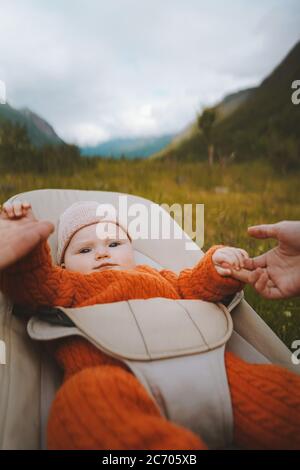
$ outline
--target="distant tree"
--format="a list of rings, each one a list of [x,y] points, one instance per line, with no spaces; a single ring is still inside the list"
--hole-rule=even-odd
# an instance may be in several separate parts
[[[299,168],[300,162],[300,145],[298,140],[292,137],[288,137],[281,135],[277,132],[273,131],[268,134],[265,139],[267,153],[267,157],[270,162],[275,169],[284,174],[285,174],[289,171],[292,171]]]
[[[31,143],[25,127],[7,122],[0,124],[0,171],[31,172],[41,174],[61,173],[70,174],[85,168],[95,168],[96,162],[93,158],[81,157],[79,148],[74,145],[63,144],[59,145],[53,145],[49,144],[41,147],[34,147]]]
[[[198,129],[202,134],[205,140],[207,146],[208,152],[208,157],[209,165],[211,166],[213,165],[214,157],[213,131],[213,130],[217,115],[215,108],[208,108],[203,111],[201,115],[198,115],[197,120]]]
[[[1,167],[5,169],[14,167],[18,165],[23,168],[27,165],[30,158],[31,152],[34,150],[31,144],[25,127],[18,124],[13,124],[9,122],[5,122],[1,124],[0,131],[0,161]]]

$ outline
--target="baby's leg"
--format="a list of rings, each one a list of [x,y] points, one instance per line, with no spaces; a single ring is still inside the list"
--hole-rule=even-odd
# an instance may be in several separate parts
[[[225,358],[227,374],[230,388],[234,417],[234,433],[235,443],[240,447],[254,449],[300,449],[300,377],[278,366],[272,365],[261,365],[249,364],[230,353],[226,353]]]
[[[48,422],[47,443],[49,449],[147,449],[205,449],[206,447],[199,437],[190,431],[171,422],[162,417],[146,391],[133,374],[119,367],[107,365],[87,368],[71,376],[62,386],[58,392],[52,405]]]

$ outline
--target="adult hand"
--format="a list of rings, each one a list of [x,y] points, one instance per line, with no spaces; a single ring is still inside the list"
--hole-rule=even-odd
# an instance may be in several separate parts
[[[257,257],[244,260],[244,265],[246,269],[254,270],[252,283],[255,289],[264,297],[270,299],[282,299],[300,295],[300,221],[283,221],[274,224],[254,226],[248,228],[248,233],[252,236],[259,239],[274,238],[278,240],[278,245],[274,248],[263,254]]]
[[[12,204],[5,204],[0,213],[0,270],[1,270],[14,263],[31,251],[37,244],[43,240],[47,239],[49,235],[53,232],[54,228],[53,224],[47,221],[39,221],[34,216],[29,203],[16,203]]]

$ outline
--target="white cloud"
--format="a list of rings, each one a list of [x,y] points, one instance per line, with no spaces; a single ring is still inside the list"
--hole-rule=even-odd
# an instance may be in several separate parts
[[[98,126],[93,123],[88,123],[82,122],[82,123],[75,125],[70,124],[70,126],[65,128],[65,135],[67,140],[73,140],[75,143],[86,146],[92,146],[96,144],[109,138],[109,134],[102,127]]]
[[[160,134],[179,130],[191,121],[201,106],[211,104],[229,92],[259,83],[283,57],[299,38],[300,9],[298,0],[272,0],[247,2],[243,0],[216,0],[210,3],[199,0],[142,0],[87,0],[83,2],[72,0],[54,0],[50,3],[33,0],[1,1],[0,56],[0,77],[6,84],[8,102],[17,107],[27,106],[48,120],[62,138],[81,145],[94,144],[99,140],[119,136]]]

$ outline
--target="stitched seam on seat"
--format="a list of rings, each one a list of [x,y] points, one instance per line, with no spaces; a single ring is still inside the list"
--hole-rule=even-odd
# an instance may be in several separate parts
[[[194,325],[196,329],[199,333],[204,343],[210,351],[210,349],[211,349],[209,345],[206,341],[205,338],[200,329],[196,323],[191,316],[189,312],[181,302],[179,302],[181,301],[177,302],[182,308],[188,316]]]
[[[136,324],[139,331],[141,335],[145,348],[149,358],[151,359],[151,355],[149,349],[148,349],[146,341],[140,326],[138,322],[135,314],[131,305],[130,301],[127,301],[128,306],[131,312]]]

